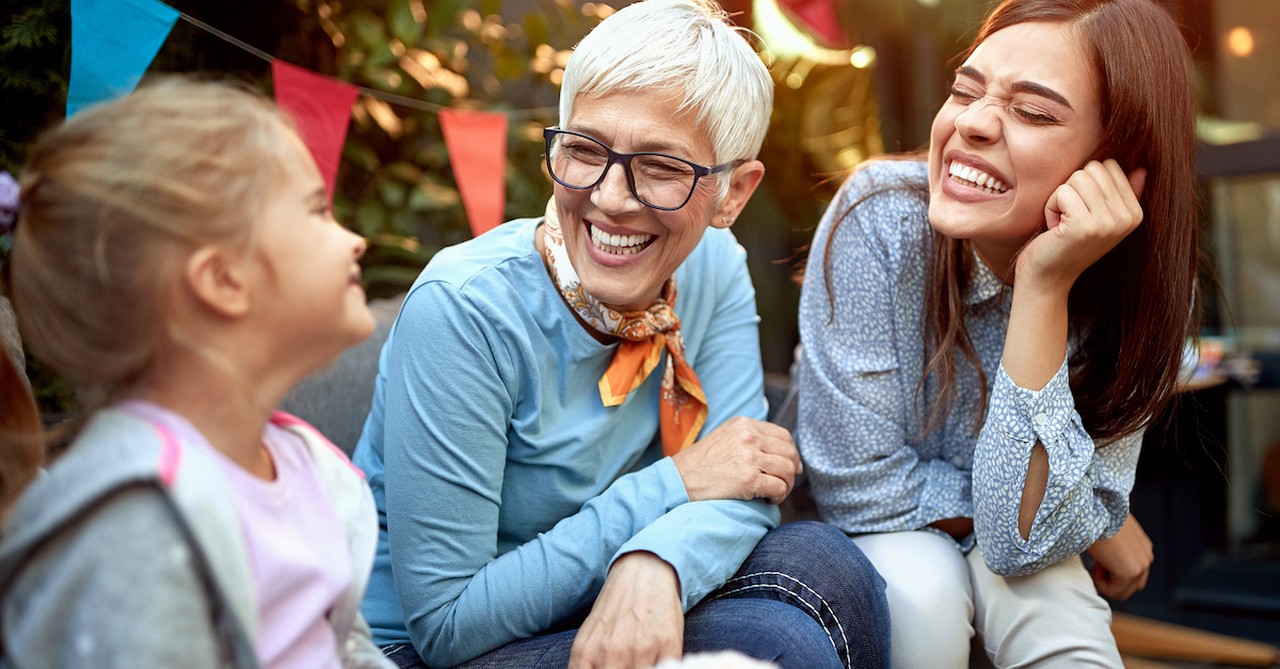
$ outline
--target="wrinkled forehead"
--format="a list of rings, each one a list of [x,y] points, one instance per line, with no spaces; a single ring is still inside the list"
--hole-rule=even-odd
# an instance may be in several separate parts
[[[712,140],[706,126],[692,109],[683,108],[683,91],[675,87],[630,89],[615,90],[602,95],[580,94],[576,97],[571,116],[564,128],[590,135],[624,152],[645,151],[668,152],[705,161],[714,155]]]

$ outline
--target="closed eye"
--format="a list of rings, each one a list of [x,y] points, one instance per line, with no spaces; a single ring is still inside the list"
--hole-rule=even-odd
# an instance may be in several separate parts
[[[566,156],[574,160],[592,164],[603,163],[607,158],[607,153],[597,146],[585,143],[566,143],[562,146],[562,150]]]
[[[310,207],[311,214],[317,216],[331,218],[332,215],[331,204],[326,190],[322,185],[310,193],[307,197],[307,201]]]
[[[1048,114],[1021,107],[1014,107],[1013,110],[1016,114],[1029,122],[1039,125],[1054,125],[1060,123],[1057,118]]]
[[[978,96],[969,91],[958,86],[952,86],[949,91],[952,98],[961,103],[968,104],[978,99]]]

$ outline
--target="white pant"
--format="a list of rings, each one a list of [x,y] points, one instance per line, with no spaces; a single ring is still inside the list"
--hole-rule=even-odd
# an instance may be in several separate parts
[[[1020,667],[1123,667],[1110,629],[1111,611],[1078,557],[1064,561],[1029,576],[1003,577],[989,571],[977,547],[966,557],[951,541],[929,531],[859,535],[853,539],[886,580],[891,623],[893,665],[898,668],[957,669],[971,666],[970,649],[974,648],[973,666]]]

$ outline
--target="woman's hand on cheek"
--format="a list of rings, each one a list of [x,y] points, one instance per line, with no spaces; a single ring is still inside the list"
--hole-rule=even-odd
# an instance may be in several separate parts
[[[614,562],[590,613],[577,634],[570,653],[569,669],[626,669],[651,667],[662,659],[682,657],[683,648],[684,616],[680,597],[678,576],[672,566],[654,554],[646,552],[632,552],[624,555]]]
[[[1112,249],[1141,223],[1144,214],[1138,200],[1146,180],[1146,170],[1140,168],[1126,175],[1115,159],[1103,162],[1091,161],[1071,175],[1065,183],[1054,191],[1045,206],[1045,218],[1048,229],[1030,242],[1018,258],[1016,280],[1020,285],[1025,280],[1068,290],[1081,273]]]
[[[722,424],[698,441],[679,452],[672,458],[683,480],[690,500],[727,499],[749,500],[760,498],[776,504],[784,500],[793,488],[795,477],[803,470],[799,454],[788,431],[774,424],[742,417],[735,417]]]

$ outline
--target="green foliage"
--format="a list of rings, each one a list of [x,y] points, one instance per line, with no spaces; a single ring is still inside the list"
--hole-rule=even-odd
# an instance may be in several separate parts
[[[541,128],[555,122],[559,75],[570,48],[611,10],[607,6],[566,0],[537,0],[518,22],[499,16],[501,0],[294,0],[290,3],[257,3],[250,0],[165,0],[171,5],[296,64],[354,84],[437,106],[426,111],[361,95],[354,111],[336,187],[335,205],[339,218],[370,239],[363,275],[371,297],[405,291],[436,250],[471,237],[440,129],[438,107],[521,111],[509,119],[506,218],[540,215],[551,189],[541,170]],[[18,0],[0,12],[0,168],[17,174],[37,133],[61,119],[66,98],[71,49],[69,0]],[[149,71],[220,73],[265,80],[267,70],[262,62],[179,20]],[[28,368],[43,412],[55,415],[75,410],[71,386],[34,360]]]
[[[366,286],[373,297],[404,291],[436,250],[470,238],[470,231],[449,161],[436,111],[439,107],[515,111],[509,118],[506,181],[506,218],[540,215],[551,189],[541,169],[541,128],[555,122],[559,75],[568,50],[611,9],[561,0],[541,0],[517,23],[498,15],[498,0],[355,0],[340,5],[319,0],[296,0],[307,18],[300,31],[332,44],[337,53],[332,74],[343,81],[436,106],[425,110],[364,95],[357,101],[344,150],[334,202],[339,218],[371,241],[364,260]]]
[[[0,168],[16,175],[25,159],[27,146],[41,130],[61,117],[66,98],[70,56],[70,29],[69,0],[16,0],[0,13],[0,72],[0,164]]]
[[[17,176],[26,159],[27,147],[41,131],[61,118],[64,112],[70,63],[70,23],[69,0],[17,0],[6,3],[0,13],[0,95],[0,168]],[[28,362],[28,373],[44,412],[61,413],[73,404],[71,387],[66,382],[37,362]],[[7,293],[9,239],[0,239],[0,285],[0,294]]]

